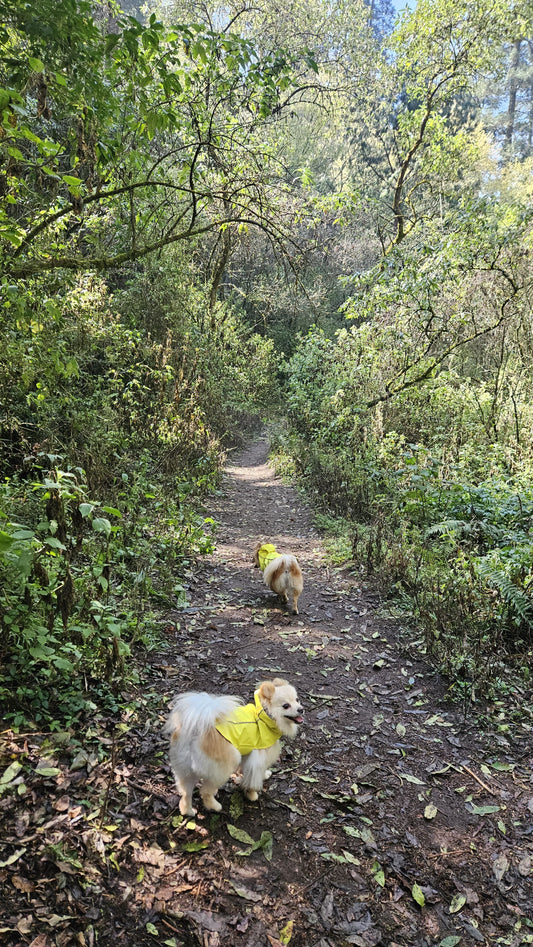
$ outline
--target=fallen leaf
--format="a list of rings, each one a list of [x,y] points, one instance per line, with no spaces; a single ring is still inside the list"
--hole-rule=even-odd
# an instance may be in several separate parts
[[[284,945],[288,945],[292,937],[294,922],[293,920],[289,920],[285,926],[280,932],[279,937],[280,942]]]
[[[35,886],[32,882],[25,878],[19,875],[14,874],[11,879],[13,886],[23,893],[29,893],[35,890]]]
[[[466,896],[458,893],[453,898],[449,908],[449,913],[456,913],[462,909],[466,902]]]
[[[497,805],[478,806],[471,802],[467,802],[466,807],[471,813],[479,815],[483,815],[492,814],[501,810],[501,807]]]
[[[4,861],[0,862],[0,868],[6,867],[16,862],[26,851],[26,847],[19,849],[13,853]]]
[[[401,779],[405,780],[413,784],[422,786],[426,784],[423,781],[412,775],[408,774],[400,773],[399,775]]]
[[[509,868],[509,862],[507,858],[504,854],[500,854],[494,861],[492,866],[494,875],[498,881],[500,881]]]
[[[425,807],[424,813],[424,817],[429,820],[435,818],[438,813],[437,807],[434,804],[430,803]]]
[[[262,900],[261,895],[257,894],[257,893],[236,884],[230,880],[230,884],[236,894],[240,897],[246,900],[253,902],[257,902]]]
[[[413,886],[411,891],[413,899],[420,905],[418,906],[424,907],[425,903],[425,898],[422,889],[416,882]]]
[[[3,787],[12,782],[12,780],[16,777],[18,773],[22,768],[22,764],[16,761],[11,763],[0,777],[0,787],[4,788]]]

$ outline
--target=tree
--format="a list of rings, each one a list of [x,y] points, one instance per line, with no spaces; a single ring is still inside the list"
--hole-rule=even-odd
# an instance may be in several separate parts
[[[224,232],[234,224],[263,227],[277,241],[289,238],[288,229],[275,207],[283,182],[276,173],[274,152],[262,141],[262,128],[301,95],[295,59],[280,51],[260,58],[252,43],[235,35],[184,25],[167,30],[153,15],[147,27],[130,17],[120,20],[117,31],[104,36],[94,24],[88,3],[47,0],[37,13],[20,0],[9,10],[8,25],[0,36],[5,54],[0,143],[4,172],[0,209],[0,231],[5,266],[15,278],[54,269],[105,269],[139,258],[173,243],[215,231],[224,244]],[[314,61],[307,54],[299,68],[313,71]]]

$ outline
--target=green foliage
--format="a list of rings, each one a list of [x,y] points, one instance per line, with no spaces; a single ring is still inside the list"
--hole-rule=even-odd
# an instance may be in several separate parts
[[[388,316],[339,332],[333,341],[316,330],[303,340],[288,367],[288,401],[292,432],[284,444],[308,490],[326,516],[326,531],[332,532],[327,510],[344,519],[344,557],[348,553],[346,531],[351,533],[351,555],[358,567],[378,575],[411,609],[425,632],[426,647],[453,677],[468,681],[474,690],[488,689],[500,670],[499,659],[504,652],[520,661],[533,640],[533,611],[531,605],[533,550],[530,533],[533,511],[529,447],[533,424],[533,415],[522,384],[524,365],[508,357],[505,376],[508,389],[515,392],[512,413],[503,391],[492,385],[489,369],[493,349],[476,349],[477,365],[483,357],[486,371],[479,382],[451,368],[372,406],[372,392],[390,383],[391,367],[403,360],[401,312],[397,322]],[[472,368],[475,360],[471,354],[461,364]],[[496,365],[499,386],[504,372]]]
[[[184,590],[176,581],[176,566],[192,555],[212,551],[208,521],[187,507],[189,485],[175,485],[170,497],[163,486],[147,479],[151,459],[147,454],[130,474],[123,470],[115,508],[90,499],[83,469],[63,470],[56,465],[62,459],[56,455],[38,455],[30,473],[42,475],[40,481],[17,477],[5,479],[0,496],[0,549],[2,656],[0,694],[6,717],[16,724],[29,715],[38,723],[50,718],[66,724],[102,703],[112,706],[121,687],[133,678],[126,660],[134,643],[149,648],[154,640],[154,608],[159,604],[184,604]]]
[[[111,296],[105,282],[87,274],[62,286],[52,300],[44,283],[19,284],[4,296],[3,315],[6,345],[0,357],[2,463],[3,485],[0,494],[0,621],[3,633],[2,705],[9,718],[18,722],[25,716],[67,722],[97,705],[115,706],[120,693],[132,683],[135,664],[128,660],[131,648],[151,648],[157,640],[157,611],[186,603],[183,571],[192,558],[212,551],[212,523],[200,512],[201,498],[218,483],[223,442],[235,444],[256,421],[253,412],[268,402],[269,385],[276,370],[271,343],[251,335],[228,305],[208,314],[205,289],[194,285],[187,260],[171,256],[144,270]]]
[[[175,25],[148,11],[145,24],[122,14],[113,19],[84,0],[0,1],[0,309],[1,621],[6,672],[2,684],[10,715],[70,720],[102,701],[114,704],[128,684],[130,649],[154,643],[154,609],[184,602],[184,563],[211,548],[211,532],[200,511],[202,496],[216,485],[225,446],[241,443],[264,415],[287,405],[292,429],[282,463],[302,476],[327,520],[337,561],[352,555],[360,569],[378,573],[413,607],[424,629],[426,645],[461,682],[488,679],[494,647],[523,655],[531,637],[530,459],[533,448],[531,298],[530,120],[524,118],[532,11],[526,2],[422,0],[381,43],[368,5],[294,4],[291,9],[232,10],[227,30],[207,6],[191,24],[189,7],[177,1]],[[497,106],[487,123],[481,104],[487,89]],[[274,348],[292,356],[281,372]],[[508,161],[519,138],[521,163]]]
[[[0,155],[4,166],[0,202],[0,248],[5,269],[19,277],[62,268],[73,270],[109,268],[212,230],[219,236],[233,223],[266,227],[281,239],[285,226],[274,223],[273,178],[278,178],[272,150],[261,145],[257,135],[280,108],[282,95],[297,95],[297,71],[317,69],[310,52],[291,57],[280,49],[260,57],[252,42],[230,32],[219,32],[196,25],[179,24],[168,29],[152,14],[146,26],[131,17],[122,17],[108,35],[91,19],[91,6],[83,0],[45,0],[38,9],[18,0],[6,11],[6,27],[0,32],[0,45],[3,49],[3,88],[0,99]]]

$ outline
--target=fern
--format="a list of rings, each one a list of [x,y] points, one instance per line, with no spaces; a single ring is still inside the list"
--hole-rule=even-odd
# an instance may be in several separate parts
[[[453,519],[449,519],[435,524],[427,528],[424,535],[426,539],[435,536],[445,536],[449,538],[461,535],[468,535],[472,530],[471,524],[463,520]]]
[[[484,583],[498,592],[510,612],[510,616],[514,622],[518,619],[529,628],[533,628],[533,608],[530,596],[519,588],[501,569],[497,569],[492,562],[485,560],[479,560],[475,565],[477,573]]]

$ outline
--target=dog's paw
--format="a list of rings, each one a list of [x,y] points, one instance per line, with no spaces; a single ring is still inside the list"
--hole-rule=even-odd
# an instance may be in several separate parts
[[[222,806],[220,802],[216,800],[214,796],[201,797],[206,809],[211,811],[218,812],[222,811]]]
[[[179,810],[182,816],[193,816],[197,814],[197,810],[190,804],[185,800],[182,799],[179,804]]]
[[[249,801],[255,801],[258,799],[259,795],[257,791],[251,789],[247,789],[244,794]]]
[[[266,769],[264,778],[267,779],[268,779],[272,776],[272,772],[271,770],[267,770]]]

